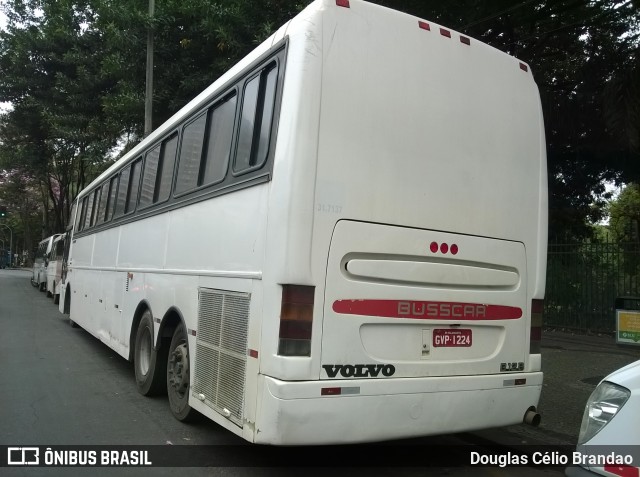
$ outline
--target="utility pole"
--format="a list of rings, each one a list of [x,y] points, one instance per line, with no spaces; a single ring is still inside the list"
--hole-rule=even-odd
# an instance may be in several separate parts
[[[152,131],[152,111],[153,89],[153,60],[154,36],[153,27],[151,24],[148,30],[147,45],[146,79],[145,106],[145,114],[144,137],[147,137]],[[149,0],[149,14],[150,22],[153,22],[154,11],[155,7],[155,0]]]

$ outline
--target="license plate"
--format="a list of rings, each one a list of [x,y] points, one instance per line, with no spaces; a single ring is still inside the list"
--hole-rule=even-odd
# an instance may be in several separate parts
[[[433,347],[470,347],[472,344],[472,329],[433,329]]]

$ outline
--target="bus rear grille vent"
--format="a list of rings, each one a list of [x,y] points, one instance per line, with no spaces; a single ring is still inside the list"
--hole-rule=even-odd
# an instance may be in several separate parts
[[[194,379],[192,393],[201,400],[203,395],[205,404],[226,417],[237,425],[242,427],[243,402],[247,353],[247,340],[250,294],[203,288],[199,288],[198,325],[196,347]]]

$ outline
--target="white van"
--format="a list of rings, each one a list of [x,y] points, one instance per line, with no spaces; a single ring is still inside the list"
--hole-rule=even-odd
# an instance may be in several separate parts
[[[56,234],[42,240],[39,244],[34,261],[31,282],[33,286],[38,287],[41,291],[45,291],[47,286],[47,267],[54,240],[62,234]]]

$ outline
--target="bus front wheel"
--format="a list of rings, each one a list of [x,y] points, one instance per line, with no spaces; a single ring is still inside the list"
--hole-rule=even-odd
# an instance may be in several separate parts
[[[164,391],[164,378],[166,371],[166,365],[167,361],[166,356],[167,351],[165,346],[160,348],[156,351],[153,345],[153,321],[151,312],[147,309],[143,314],[139,323],[136,335],[134,354],[134,364],[137,390],[143,395],[148,396],[160,394]]]
[[[170,344],[167,366],[167,391],[172,414],[180,421],[190,421],[196,418],[196,411],[191,408],[188,403],[190,384],[190,377],[189,354],[187,336],[184,324],[181,323],[175,330]]]

